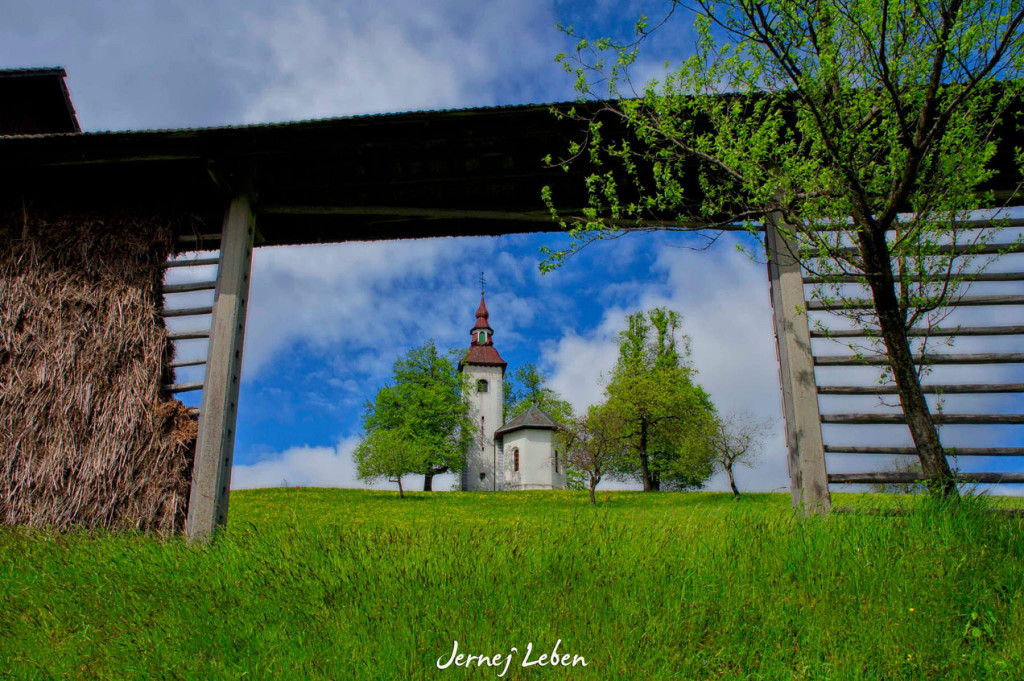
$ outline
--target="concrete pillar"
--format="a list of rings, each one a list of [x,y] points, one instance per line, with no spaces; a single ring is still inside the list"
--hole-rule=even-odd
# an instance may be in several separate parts
[[[773,312],[785,422],[793,508],[802,508],[809,513],[830,511],[831,503],[828,486],[815,375],[801,269],[798,258],[794,257],[797,246],[777,229],[777,216],[766,221],[766,240]]]
[[[243,346],[255,224],[249,196],[240,196],[231,201],[225,216],[221,240],[221,254],[212,317],[210,338],[200,413],[198,438],[186,527],[189,540],[209,538],[216,528],[226,524],[241,371]]]

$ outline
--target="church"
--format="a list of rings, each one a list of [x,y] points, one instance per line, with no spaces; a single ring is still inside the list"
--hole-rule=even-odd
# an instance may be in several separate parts
[[[507,365],[494,346],[493,334],[483,293],[476,314],[476,322],[471,331],[470,348],[458,366],[468,388],[466,398],[470,405],[471,416],[478,427],[476,438],[467,456],[461,479],[461,490],[468,491],[524,490],[529,489],[564,489],[566,485],[564,453],[559,453],[556,435],[559,426],[550,416],[535,406],[503,424],[504,375]]]

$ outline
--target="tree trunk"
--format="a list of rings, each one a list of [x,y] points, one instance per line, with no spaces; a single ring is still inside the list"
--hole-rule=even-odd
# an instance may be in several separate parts
[[[943,449],[920,383],[906,331],[906,322],[897,298],[889,253],[884,234],[862,228],[859,232],[860,249],[879,322],[879,326],[893,374],[905,418],[917,451],[924,474],[929,478],[934,491],[947,495],[955,495],[957,491],[954,479]]]
[[[404,498],[404,490],[403,488],[401,476],[397,477],[397,481],[399,488],[400,494],[400,498]]]
[[[731,464],[725,466],[725,469],[728,475],[730,486],[735,499],[737,499],[740,497],[740,493],[736,485],[732,468]]]
[[[596,505],[595,490],[597,482],[592,476],[589,482],[589,492],[590,502],[592,505]]]
[[[649,468],[647,449],[648,444],[647,423],[641,423],[639,452],[643,490],[646,492],[653,491],[652,481]]]
[[[429,472],[425,474],[424,481],[423,491],[427,492],[432,491],[432,481],[434,476],[434,472]]]

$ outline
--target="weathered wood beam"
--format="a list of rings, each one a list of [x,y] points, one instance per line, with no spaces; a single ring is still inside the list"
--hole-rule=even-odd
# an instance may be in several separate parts
[[[800,262],[792,256],[796,248],[777,228],[778,215],[767,221],[765,237],[771,298],[785,420],[792,505],[809,513],[828,512],[831,502],[826,476],[825,459],[809,329],[806,315],[800,312],[805,303]]]
[[[222,233],[210,233],[208,234],[184,234],[176,236],[176,241],[180,243],[192,243],[219,242],[222,237]]]
[[[913,447],[858,446],[826,445],[824,449],[827,453],[887,455],[917,455],[917,450]],[[1024,456],[1024,447],[976,447],[972,448],[956,447],[945,447],[947,456]]]
[[[179,259],[167,261],[163,265],[164,268],[197,267],[202,266],[218,265],[221,262],[219,257],[213,257],[209,258]]]
[[[934,394],[971,394],[1024,393],[1024,383],[1008,383],[1004,384],[942,384],[922,385],[923,392]],[[828,385],[818,385],[818,391],[819,395],[896,395],[898,391],[895,385],[850,386]]]
[[[202,339],[209,338],[210,332],[209,330],[192,330],[188,331],[171,331],[167,333],[170,340],[181,340]]]
[[[914,255],[910,255],[906,257],[937,257],[969,255],[989,255],[1019,253],[1024,252],[1024,243],[1011,242],[1005,243],[938,245]],[[830,258],[836,256],[846,257],[859,255],[859,246],[845,246],[834,249],[827,256],[820,256],[817,250],[806,249],[801,253],[805,258],[816,259],[820,257]]]
[[[977,296],[964,296],[943,307],[981,306],[1000,305],[1024,305],[1024,295],[981,295]],[[824,311],[847,310],[869,309],[873,308],[873,301],[861,298],[832,301],[811,300],[807,302],[806,309],[810,311]]]
[[[203,389],[203,384],[201,381],[195,382],[177,383],[163,386],[171,394],[201,390]]]
[[[960,414],[934,413],[931,417],[935,424],[980,425],[1001,425],[1024,424],[1024,414]],[[852,413],[821,414],[821,422],[829,424],[866,425],[889,424],[904,424],[906,420],[904,414]]]
[[[170,309],[163,309],[160,315],[166,318],[188,316],[198,316],[211,314],[214,309],[210,306],[203,307],[186,308]]]
[[[217,281],[205,378],[196,454],[185,533],[192,540],[209,538],[217,527],[226,524],[241,372],[241,368],[254,233],[254,217],[249,196],[243,195],[232,200],[225,214],[220,268]]]
[[[922,474],[911,472],[882,472],[878,473],[836,473],[827,475],[829,483],[846,484],[873,484],[922,482],[929,479]],[[960,473],[955,476],[958,483],[990,483],[994,484],[1005,483],[1024,483],[1024,473]]]
[[[984,326],[982,327],[935,327],[930,329],[924,328],[912,328],[907,330],[907,336],[914,337],[980,336],[1024,335],[1024,326]],[[871,328],[859,328],[855,329],[830,329],[826,330],[812,329],[811,338],[834,338],[879,337],[880,330]]]
[[[963,273],[950,278],[976,282],[995,282],[1024,281],[1024,272],[1017,272],[995,273],[981,272],[983,273]],[[852,275],[838,275],[834,277],[810,276],[804,278],[804,283],[808,285],[840,283],[865,284],[864,277]],[[906,279],[912,282],[931,281],[942,281],[937,277],[924,277],[920,275],[904,275],[896,280]]]
[[[170,368],[179,368],[193,366],[205,365],[207,361],[204,357],[200,359],[198,359],[179,361],[172,361],[169,365]]]
[[[962,354],[930,354],[923,357],[914,354],[914,364],[949,365],[962,365],[1024,363],[1024,353],[966,353]],[[834,356],[816,356],[813,363],[817,366],[884,366],[889,364],[888,356],[881,355],[870,355],[862,357],[850,355],[838,355]]]
[[[170,294],[190,292],[210,290],[215,290],[216,286],[216,281],[204,281],[200,282],[191,282],[175,284],[165,284],[163,287],[163,293]]]

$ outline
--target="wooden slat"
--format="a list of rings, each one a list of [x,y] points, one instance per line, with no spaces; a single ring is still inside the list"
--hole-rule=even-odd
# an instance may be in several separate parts
[[[202,358],[200,359],[187,360],[179,361],[172,361],[169,365],[170,368],[177,368],[193,366],[197,366],[206,364],[206,358]]]
[[[922,253],[923,256],[980,255],[992,255],[1006,253],[1017,253],[1024,252],[1024,244],[1018,243],[990,243],[981,245],[963,244],[938,246],[927,253]],[[855,246],[847,246],[834,249],[835,255],[846,257],[859,255],[859,248]],[[806,249],[802,254],[804,258],[816,259],[820,257],[815,250]],[[917,257],[916,255],[912,256],[908,254],[908,257]],[[833,257],[830,255],[825,258]]]
[[[194,282],[175,284],[165,284],[163,287],[163,293],[168,294],[212,290],[216,288],[216,281],[203,281],[201,282]]]
[[[927,363],[934,365],[959,365],[1017,363],[1024,363],[1024,353],[978,353],[966,354],[934,354],[926,355],[923,363],[920,355],[914,355],[915,364]],[[860,357],[849,355],[837,355],[833,356],[821,356],[815,357],[814,362],[816,366],[884,366],[889,364],[888,358],[883,355],[871,355]]]
[[[994,305],[1024,305],[1024,295],[984,295],[980,296],[964,296],[943,307],[989,306]],[[857,298],[827,302],[819,300],[812,300],[807,302],[806,309],[810,311],[825,311],[869,309],[873,308],[873,301],[862,298]]]
[[[879,473],[833,473],[828,475],[828,482],[833,483],[860,484],[910,483],[928,480],[922,473],[906,472],[881,472]],[[960,473],[955,476],[957,482],[970,483],[1024,483],[1024,473]]]
[[[175,239],[180,243],[196,243],[216,241],[220,241],[223,236],[219,233],[212,233],[208,234],[192,234],[178,235]]]
[[[917,450],[913,447],[858,446],[826,445],[824,450],[828,453],[887,455],[917,455]],[[1024,447],[947,447],[946,451],[948,456],[1024,456]]]
[[[936,337],[953,336],[989,336],[1024,335],[1024,326],[984,326],[980,327],[936,327],[931,329],[919,328],[908,329],[907,333],[908,337],[917,337],[932,336]],[[871,328],[860,328],[856,329],[833,329],[825,331],[812,329],[811,334],[812,338],[839,338],[878,337],[880,330]]]
[[[932,420],[937,424],[958,424],[999,425],[1024,424],[1024,414],[943,414],[932,414]],[[834,414],[821,414],[821,423],[836,424],[854,424],[858,425],[875,424],[904,424],[906,420],[904,414],[856,413],[838,413]]]
[[[185,267],[218,265],[220,261],[220,257],[215,257],[211,258],[179,259],[165,262],[163,267],[168,268],[176,268]]]
[[[976,282],[995,282],[1024,281],[1024,272],[985,273],[962,273],[951,278]],[[804,284],[809,285],[837,283],[847,283],[864,284],[863,277],[852,275],[838,275],[834,277],[810,276],[804,278]],[[923,277],[919,275],[906,275],[896,280],[908,280],[912,282],[931,281],[938,281],[942,279],[935,277]]]
[[[202,390],[203,388],[203,382],[199,381],[195,382],[178,383],[164,386],[167,391],[171,393],[178,393]]]
[[[170,331],[168,334],[169,339],[176,340],[207,339],[210,334],[209,330],[194,330],[190,331]]]
[[[1018,393],[1024,393],[1024,383],[1008,383],[1006,384],[945,384],[923,385],[922,390],[926,393],[961,394]],[[828,386],[818,386],[818,394],[823,395],[893,395],[898,393],[896,385],[846,386],[826,385]]]
[[[171,309],[165,309],[161,311],[161,315],[166,318],[174,317],[208,315],[212,313],[212,306],[208,306],[204,307]]]

